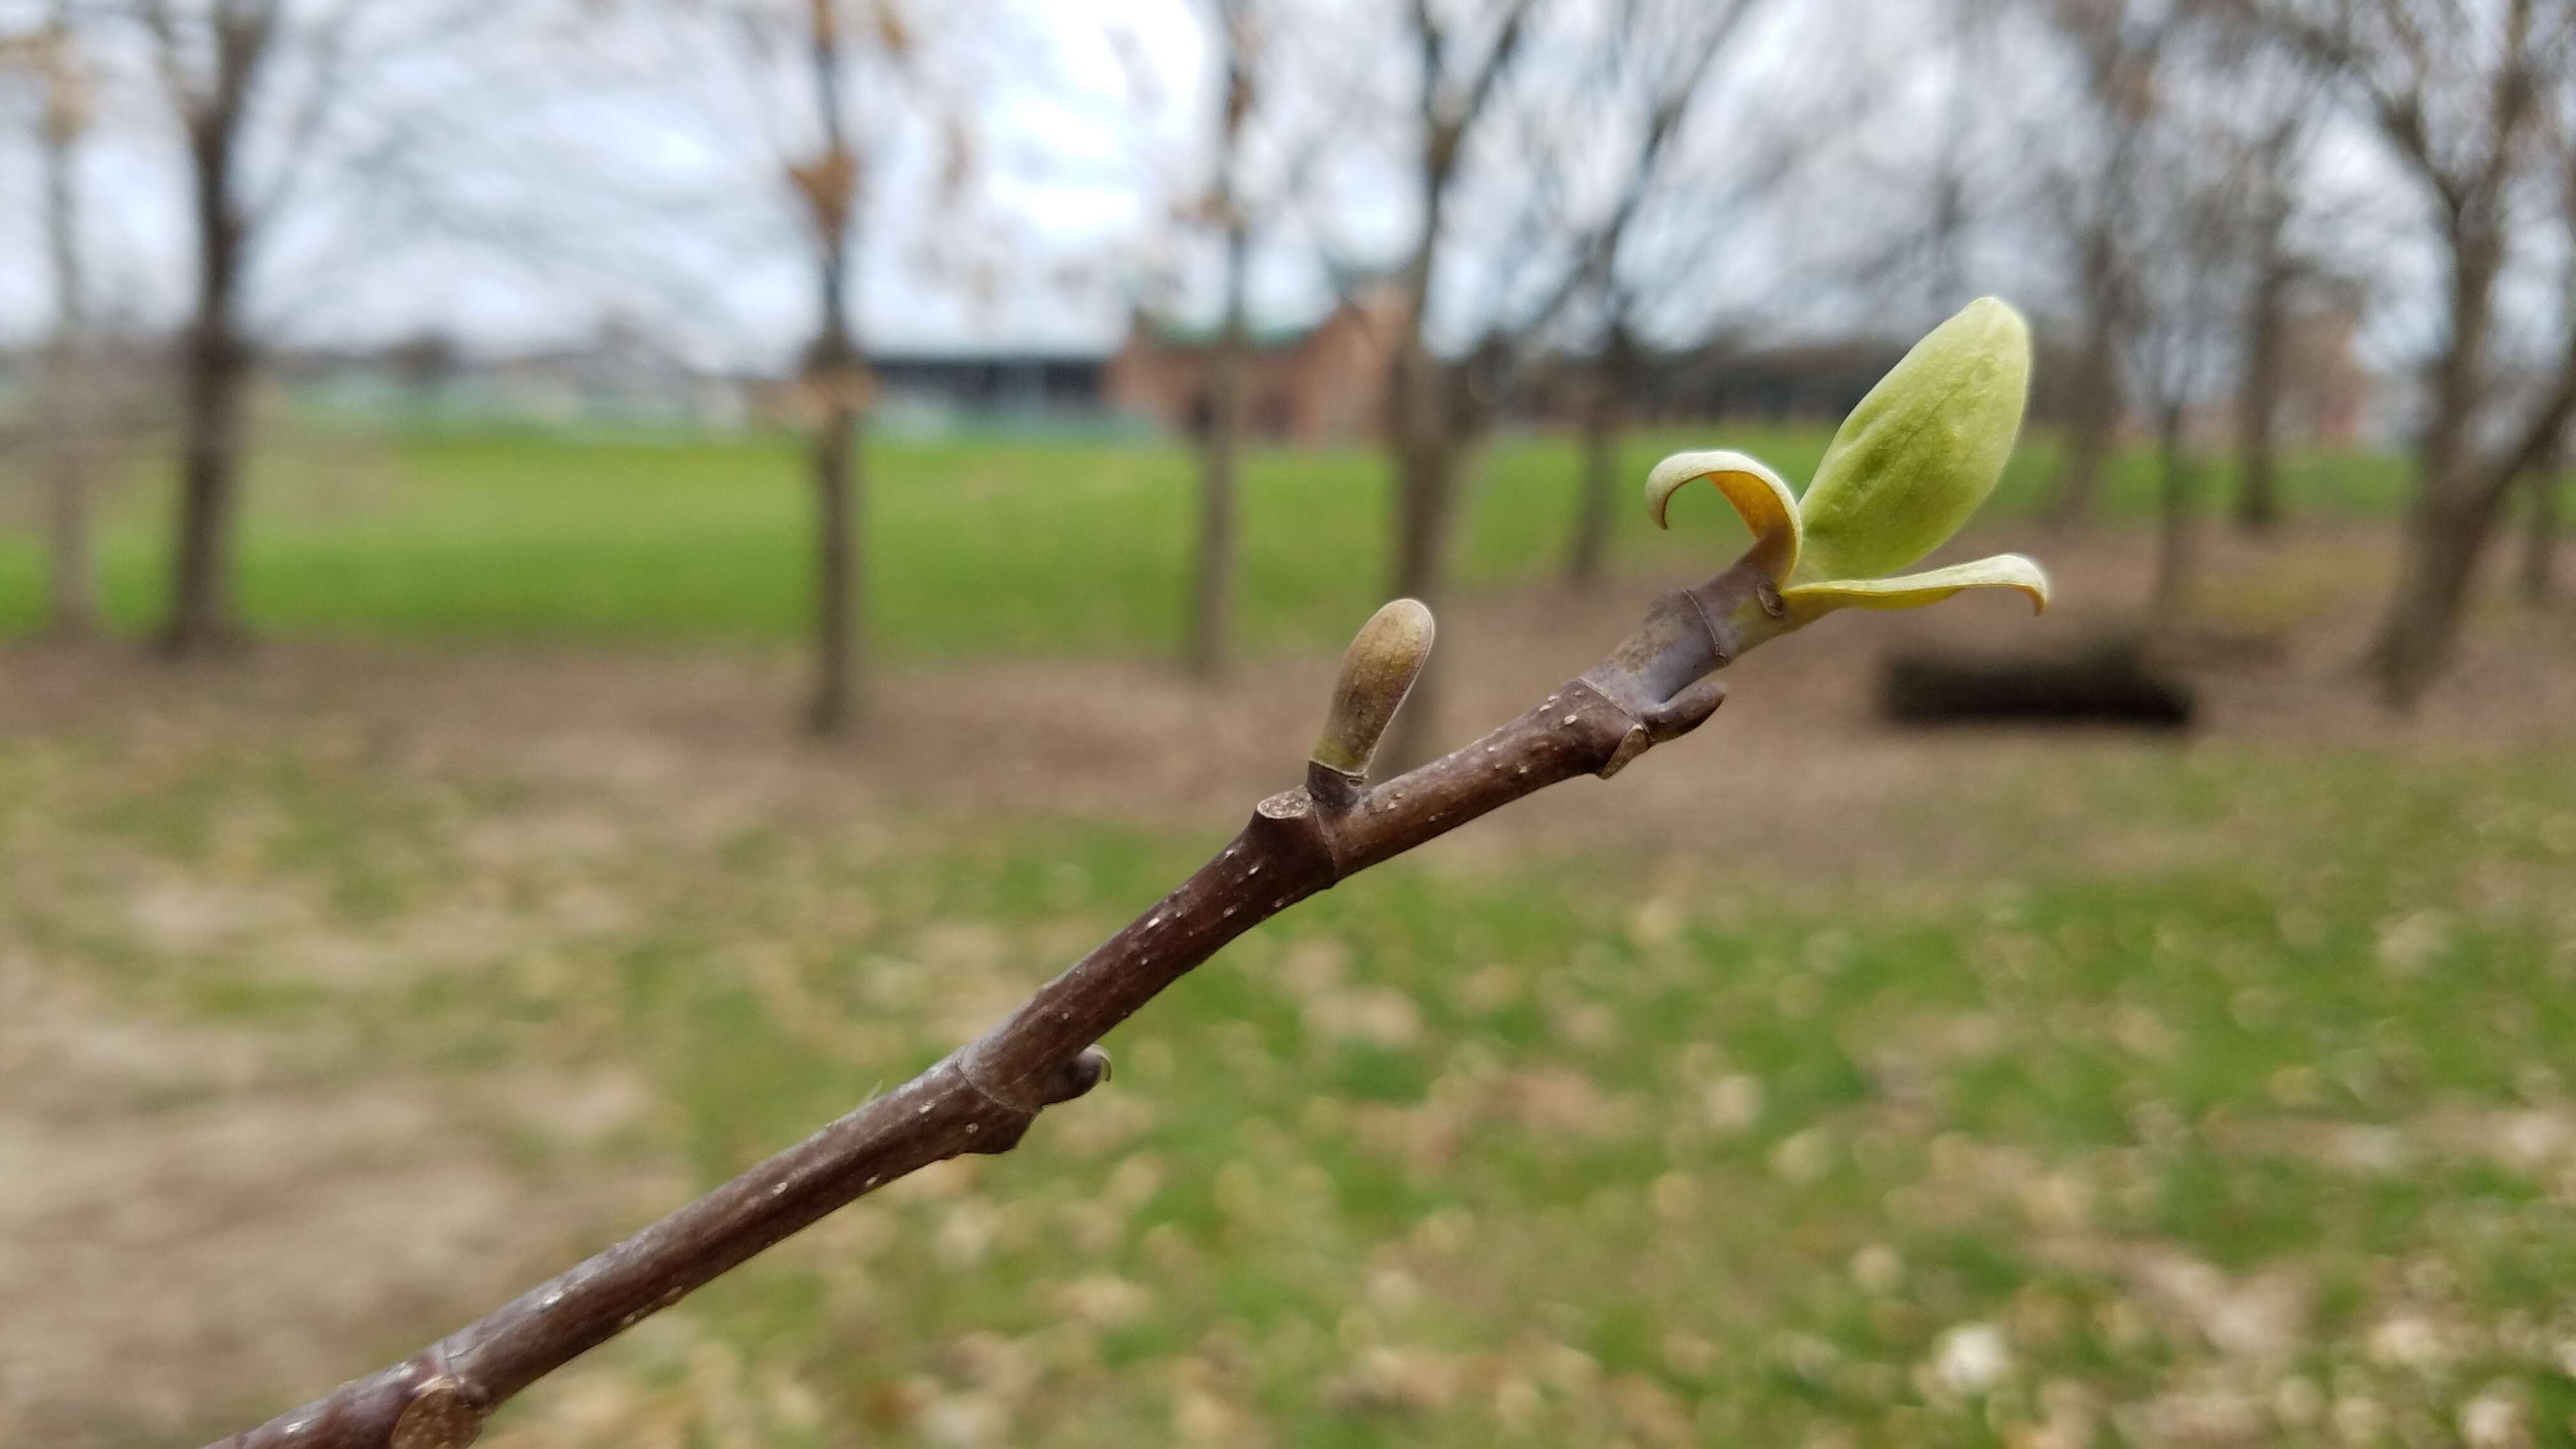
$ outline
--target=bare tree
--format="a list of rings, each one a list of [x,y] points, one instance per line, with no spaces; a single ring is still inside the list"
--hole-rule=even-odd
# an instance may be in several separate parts
[[[2123,417],[2120,357],[2135,314],[2133,242],[2140,224],[2137,173],[2160,98],[2162,53],[2183,14],[2180,7],[2145,5],[2136,0],[2037,0],[2040,14],[2073,55],[2076,84],[2066,109],[2053,115],[2048,124],[2065,128],[2063,156],[2043,182],[2044,207],[2074,249],[2072,270],[2082,327],[2067,399],[2067,440],[2048,520],[2057,528],[2080,527],[2089,517]]]
[[[2317,262],[2301,245],[2296,225],[2312,200],[2307,176],[2309,155],[2318,134],[2324,100],[2311,68],[2294,63],[2223,13],[2209,17],[2222,50],[2199,84],[2221,120],[2218,155],[2231,169],[2240,203],[2232,208],[2247,274],[2241,316],[2241,370],[2236,402],[2237,482],[2232,518],[2241,531],[2267,534],[2280,523],[2279,435],[2292,304],[2300,283],[2318,272]]]
[[[2473,5],[2417,0],[2242,0],[2329,75],[2365,116],[2424,204],[2443,268],[2440,339],[2427,365],[2428,409],[2418,449],[2418,479],[2403,544],[2399,577],[2367,660],[2386,700],[2402,709],[2418,701],[2453,654],[2475,572],[2510,488],[2548,449],[2576,407],[2576,263],[2561,291],[2560,345],[2534,400],[2516,412],[2499,375],[2509,340],[2498,325],[2498,289],[2514,264],[2520,213],[2542,206],[2561,235],[2576,219],[2576,155],[2567,144],[2571,110],[2576,110],[2576,9],[2542,0],[2495,0]]]
[[[2248,287],[2239,275],[2250,260],[2239,246],[2252,192],[2246,169],[2229,156],[2231,139],[2224,116],[2178,104],[2163,107],[2144,138],[2144,156],[2133,174],[2141,195],[2139,231],[2133,234],[2123,368],[2140,408],[2154,419],[2158,468],[2158,543],[2149,616],[2167,625],[2186,621],[2198,557],[2206,459],[2191,426],[2196,413],[2222,397],[2227,361]]]
[[[869,666],[866,428],[874,389],[864,339],[863,261],[892,255],[900,238],[875,224],[901,166],[926,173],[923,217],[945,219],[970,186],[977,162],[965,88],[938,71],[982,15],[981,7],[912,5],[899,0],[644,0],[622,8],[630,28],[601,38],[584,58],[602,89],[627,105],[701,127],[705,158],[663,166],[628,202],[658,236],[661,267],[691,270],[695,283],[665,282],[672,296],[704,291],[704,274],[776,263],[790,270],[808,294],[793,362],[792,414],[801,431],[813,510],[809,687],[801,713],[806,728],[822,736],[846,732],[867,714]],[[970,260],[970,247],[958,241],[922,269]],[[719,292],[703,299],[715,311],[731,300]]]
[[[2306,150],[2317,129],[2320,94],[2312,75],[2224,10],[2188,7],[2165,37],[2158,101],[2142,126],[2143,145],[2133,178],[2137,214],[2128,241],[2131,309],[2128,367],[2142,409],[2155,418],[2159,467],[2159,551],[2151,613],[2160,620],[2183,619],[2197,556],[2201,481],[2206,469],[2194,416],[2217,418],[2231,379],[2239,484],[2234,511],[2238,526],[2257,533],[2278,523],[2277,447],[2294,292],[2302,280],[2322,270],[2293,226],[2317,205],[2304,174]]]
[[[1564,565],[1564,578],[1570,587],[1589,590],[1603,579],[1619,487],[1619,453],[1629,391],[1638,372],[1639,348],[1624,297],[1605,284],[1603,309],[1608,315],[1589,364],[1580,402],[1580,473],[1576,507]]]
[[[1411,0],[1408,11],[1419,134],[1412,181],[1420,213],[1414,239],[1398,274],[1406,326],[1394,349],[1384,421],[1395,471],[1393,593],[1436,603],[1444,591],[1444,554],[1458,496],[1462,451],[1478,418],[1471,378],[1478,363],[1491,363],[1490,348],[1471,360],[1445,359],[1435,350],[1429,328],[1449,214],[1455,204],[1470,140],[1487,118],[1531,27],[1535,0],[1512,0],[1478,54],[1468,55],[1464,26],[1438,14],[1430,0]],[[1421,753],[1421,742],[1400,735],[1396,757],[1407,760]],[[1432,714],[1427,696],[1409,718],[1424,720]]]
[[[195,302],[182,353],[182,422],[179,514],[173,533],[169,612],[160,638],[172,656],[202,653],[234,635],[231,538],[238,506],[251,360],[244,322],[243,281],[254,233],[263,219],[243,173],[243,140],[262,101],[262,84],[296,21],[284,14],[280,0],[223,0],[185,17],[167,0],[147,0],[142,13],[157,48],[156,63],[186,133],[189,180],[197,237]],[[336,47],[339,34],[326,30],[316,43]]]
[[[2229,8],[2197,0],[2145,5],[2126,0],[2044,0],[2039,13],[2077,62],[2074,95],[2037,112],[2041,125],[2069,127],[2075,143],[2045,182],[2046,207],[2077,245],[2073,268],[2082,327],[2070,393],[2068,450],[2049,517],[2063,527],[2081,522],[2091,511],[2129,399],[2155,423],[2162,476],[2160,513],[2171,526],[2176,485],[2199,441],[2184,434],[2174,404],[2197,414],[2214,401],[2202,393],[2231,371],[2238,486],[2232,510],[2241,528],[2260,533],[2278,521],[2278,441],[2293,313],[2303,283],[2325,272],[2309,241],[2322,203],[2308,163],[2324,108],[2316,75]],[[2178,401],[2176,367],[2187,363],[2191,378]],[[2210,288],[2221,274],[2229,279],[2224,296]],[[2174,272],[2176,258],[2188,258],[2189,275]],[[2123,376],[2142,366],[2154,376]]]
[[[1944,317],[1972,293],[1968,282],[1967,237],[1980,209],[1977,194],[1985,185],[1973,139],[1977,110],[1989,102],[1998,8],[1985,0],[1951,0],[1941,14],[1947,74],[1937,143],[1930,172],[1929,220],[1923,242],[1923,279],[1929,316]]]
[[[2248,533],[2268,533],[2281,518],[2278,491],[2278,437],[2288,300],[2299,270],[2286,238],[2293,194],[2285,187],[2267,187],[2257,198],[2252,232],[2252,278],[2243,319],[2245,367],[2238,403],[2238,479],[2234,515],[2237,525]],[[2268,133],[2256,164],[2264,175],[2278,176],[2287,172],[2301,132],[2296,118],[2284,118],[2284,123]]]
[[[1632,110],[1645,148],[1624,196],[1601,228],[1585,292],[1576,299],[1594,338],[1579,399],[1580,474],[1564,566],[1565,580],[1576,589],[1597,585],[1604,571],[1617,499],[1620,445],[1631,395],[1646,359],[1647,333],[1695,301],[1693,279],[1735,238],[1748,211],[1773,196],[1814,148],[1818,114],[1852,116],[1843,88],[1830,86],[1799,56],[1768,54],[1762,83],[1712,84],[1732,40],[1766,8],[1764,0],[1728,0],[1695,6],[1628,4],[1600,61],[1598,85],[1609,105]],[[1712,90],[1747,91],[1752,98],[1719,114],[1703,98]],[[1703,336],[1716,329],[1703,304],[1687,329]],[[1835,102],[1819,105],[1815,97],[1830,88]],[[1699,141],[1697,156],[1686,155],[1685,141]]]
[[[1404,166],[1416,206],[1414,231],[1395,275],[1404,327],[1393,348],[1383,425],[1395,477],[1393,581],[1396,592],[1435,601],[1446,592],[1448,555],[1469,462],[1513,369],[1601,276],[1667,163],[1703,77],[1752,8],[1748,0],[1723,5],[1634,3],[1597,15],[1521,0],[1460,17],[1428,0],[1410,0],[1403,25],[1414,144]],[[1391,748],[1399,761],[1427,759],[1437,732],[1437,673],[1424,682]],[[1627,68],[1632,83],[1602,88],[1600,71],[1567,58],[1601,54],[1661,36],[1657,73]],[[1516,67],[1535,36],[1552,52],[1546,76],[1516,80]],[[1478,202],[1492,207],[1461,224]]]
[[[814,676],[806,720],[817,734],[841,731],[861,707],[863,627],[859,612],[862,585],[860,407],[865,380],[852,317],[852,269],[863,175],[844,92],[858,81],[850,74],[855,46],[840,0],[804,0],[804,36],[815,137],[810,151],[789,160],[784,175],[807,211],[816,296],[816,331],[804,360],[814,430],[809,449],[815,503]],[[908,46],[907,31],[890,3],[872,5],[876,48],[898,64]],[[746,26],[759,24],[757,12],[745,12]]]
[[[1184,663],[1191,675],[1212,680],[1224,672],[1230,645],[1236,588],[1238,476],[1243,441],[1249,343],[1247,310],[1253,222],[1244,174],[1246,131],[1255,101],[1258,36],[1252,0],[1209,0],[1222,73],[1218,107],[1217,144],[1208,208],[1223,232],[1223,297],[1221,321],[1208,375],[1209,422],[1202,444],[1200,515]]]
[[[179,123],[193,235],[193,291],[180,349],[179,482],[162,650],[174,656],[196,655],[237,639],[233,540],[238,519],[257,341],[293,313],[293,298],[322,299],[427,235],[441,187],[476,170],[452,144],[479,123],[465,108],[472,66],[510,53],[497,32],[522,12],[462,0],[134,0],[101,13],[132,16],[139,25],[150,86]]]
[[[1287,4],[1274,0],[1200,0],[1202,23],[1215,64],[1204,160],[1193,145],[1186,159],[1157,154],[1151,145],[1139,148],[1144,190],[1173,198],[1170,232],[1149,235],[1143,271],[1152,289],[1185,307],[1182,266],[1162,248],[1214,242],[1218,273],[1216,321],[1198,373],[1190,430],[1199,461],[1199,499],[1179,664],[1191,677],[1208,682],[1226,673],[1233,655],[1239,554],[1239,481],[1254,422],[1250,398],[1259,361],[1251,312],[1255,260],[1294,242],[1300,212],[1315,202],[1316,176],[1336,161],[1350,139],[1354,101],[1368,91],[1372,77],[1348,56],[1346,16],[1314,3]],[[1128,93],[1149,113],[1163,98],[1149,59],[1129,31],[1113,29],[1114,48],[1129,72]]]
[[[45,21],[29,33],[0,39],[0,64],[14,64],[36,83],[38,104],[35,126],[42,171],[41,211],[54,316],[39,366],[39,408],[47,434],[43,441],[48,553],[48,630],[55,639],[72,643],[91,637],[98,627],[98,585],[92,523],[95,461],[102,438],[94,387],[88,284],[84,274],[77,149],[91,119],[91,79],[80,55],[71,0],[50,0]]]

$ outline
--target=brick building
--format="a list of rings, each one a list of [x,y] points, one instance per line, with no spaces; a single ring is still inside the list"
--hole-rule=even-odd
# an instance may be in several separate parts
[[[2281,433],[2285,439],[2332,447],[2347,447],[2370,440],[2365,433],[2366,416],[2372,404],[2375,380],[2359,359],[2357,345],[2365,298],[2361,286],[2340,280],[2318,280],[2293,299],[2283,338]]]
[[[1730,338],[1679,351],[1651,351],[1637,360],[1622,391],[1631,422],[1670,423],[1737,418],[1835,423],[1903,356],[1910,341],[1858,336],[1752,349]],[[1392,286],[1381,284],[1342,303],[1311,326],[1253,330],[1244,416],[1252,439],[1308,444],[1372,438],[1380,433],[1389,366],[1402,329],[1402,299]],[[2345,448],[2377,442],[2371,424],[2380,382],[2361,361],[2357,346],[2365,298],[2355,284],[2321,276],[2300,284],[2289,303],[2282,346],[2280,436],[2288,445]],[[1198,436],[1213,418],[1209,378],[1215,343],[1214,329],[1183,329],[1140,314],[1123,346],[1107,360],[1101,391],[1109,408],[1175,436]],[[1519,423],[1571,426],[1593,384],[1589,358],[1554,352],[1534,359],[1515,376],[1502,411]],[[2063,421],[2075,366],[2065,330],[2041,329],[2030,416],[2042,427]],[[2191,410],[2189,431],[2214,444],[2233,435],[2237,405],[2228,397]],[[2127,424],[2143,434],[2153,420],[2138,416]]]
[[[1403,301],[1390,287],[1378,287],[1348,298],[1310,326],[1253,329],[1250,336],[1244,414],[1248,435],[1258,439],[1313,444],[1371,437],[1380,429],[1390,361],[1401,330]],[[1108,362],[1106,394],[1113,409],[1150,420],[1169,434],[1195,436],[1204,432],[1214,419],[1210,377],[1217,340],[1215,329],[1183,329],[1140,314],[1124,345]]]

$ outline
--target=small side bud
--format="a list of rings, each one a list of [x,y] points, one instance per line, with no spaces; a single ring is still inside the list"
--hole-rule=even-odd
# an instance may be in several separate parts
[[[1360,631],[1345,654],[1323,731],[1309,759],[1319,766],[1355,780],[1363,778],[1385,732],[1421,672],[1433,644],[1435,629],[1431,612],[1417,600],[1401,599],[1385,604]]]
[[[1079,1098],[1111,1078],[1112,1070],[1109,1053],[1095,1044],[1056,1067],[1046,1078],[1043,1095],[1045,1105],[1055,1105]]]

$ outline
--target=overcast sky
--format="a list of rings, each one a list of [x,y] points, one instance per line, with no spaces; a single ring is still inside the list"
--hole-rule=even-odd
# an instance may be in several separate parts
[[[435,330],[487,352],[563,344],[626,320],[708,366],[780,368],[812,325],[811,282],[776,175],[780,151],[801,149],[798,75],[748,68],[634,0],[375,0],[362,104],[344,112],[327,167],[264,237],[250,295],[260,335],[299,343],[376,345]],[[1214,63],[1198,0],[924,0],[922,31],[951,26],[912,93],[878,88],[860,311],[867,343],[882,350],[1107,348],[1139,296],[1204,313],[1213,298],[1214,248],[1171,218],[1204,182]],[[1781,0],[1712,81],[1661,233],[1687,268],[1668,289],[1694,308],[1678,330],[1755,317],[1770,331],[1909,330],[1931,319],[1874,255],[1920,228],[1933,146],[1960,85],[2000,186],[2028,173],[2014,102],[2048,80],[2008,50],[1973,73],[1942,59],[1956,27],[1934,0]],[[1275,197],[1293,139],[1328,124],[1336,160],[1309,176],[1308,203],[1266,215],[1254,310],[1268,320],[1300,320],[1328,305],[1322,259],[1385,263],[1411,226],[1407,193],[1386,162],[1406,136],[1389,6],[1364,0],[1295,0],[1280,43],[1288,82],[1264,97],[1281,115],[1254,138],[1256,187]],[[94,307],[132,326],[167,329],[188,305],[192,235],[175,124],[132,32],[110,31],[82,170]],[[31,87],[11,74],[0,93],[0,333],[23,339],[46,325],[52,308],[42,249]],[[1973,279],[2046,316],[2065,268],[2046,231],[2024,226],[1970,239]],[[1720,216],[1699,209],[1762,143],[1764,125],[1806,128],[1817,157],[1799,188]],[[2370,344],[2382,364],[2399,364],[2426,340],[2403,240],[2361,240],[2384,276]],[[2372,192],[2370,147],[2349,135],[2328,151],[2346,192]],[[467,41],[424,47],[403,29],[462,14]],[[940,185],[954,134],[972,137],[968,187]],[[44,0],[0,0],[0,33],[34,24]],[[303,78],[290,69],[276,81],[275,116],[293,115]],[[1479,247],[1447,269],[1453,290],[1478,286]],[[1559,157],[1557,180],[1579,192],[1590,156]],[[2393,236],[2406,228],[2402,197],[2368,218]],[[1525,64],[1553,66],[1580,48],[1537,46]],[[1487,173],[1525,189],[1518,155]],[[1570,0],[1549,13],[1582,17],[1598,0]],[[1461,236],[1486,244],[1472,209]]]
[[[374,216],[322,200],[268,238],[254,306],[271,330],[310,341],[375,341],[433,328],[500,350],[575,338],[620,315],[676,322],[682,345],[708,360],[771,363],[810,318],[810,285],[787,244],[759,135],[741,134],[742,147],[710,144],[710,109],[730,104],[710,86],[656,101],[644,82],[602,88],[590,71],[565,95],[555,66],[534,61],[535,37],[499,22],[472,77],[432,61],[405,62],[383,90],[427,103],[473,85],[472,114],[408,164],[445,165],[435,216],[412,188],[343,179],[340,189]],[[1140,242],[1153,234],[1201,130],[1210,57],[1191,0],[989,0],[983,20],[1007,33],[1007,43],[983,46],[975,95],[938,104],[970,116],[979,142],[974,203],[966,214],[935,214],[921,196],[942,154],[923,126],[887,128],[864,255],[863,322],[873,344],[888,347],[1103,347],[1121,334]],[[112,316],[166,326],[189,299],[191,233],[174,125],[128,54],[108,55],[99,119],[81,153],[93,294]],[[19,339],[44,326],[52,305],[44,272],[30,88],[10,75],[0,108],[10,126],[0,160],[0,326]],[[0,0],[0,32],[24,28],[42,9],[30,0]],[[620,65],[666,62],[628,35]],[[492,57],[511,45],[531,51],[527,66]]]

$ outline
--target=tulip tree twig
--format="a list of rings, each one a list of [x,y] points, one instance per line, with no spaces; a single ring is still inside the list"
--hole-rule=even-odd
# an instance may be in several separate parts
[[[1367,867],[1392,858],[1523,796],[1578,775],[1611,775],[1652,745],[1686,733],[1711,717],[1725,692],[1711,674],[1752,644],[1743,623],[1782,610],[1771,582],[1750,556],[1702,584],[1659,597],[1637,628],[1597,665],[1481,739],[1391,781],[1368,785],[1366,766],[1431,647],[1431,616],[1406,599],[1383,608],[1352,645],[1304,785],[1261,800],[1240,835],[1176,889],[1035,994],[990,1031],[894,1091],[876,1098],[643,1230],[409,1357],[214,1447],[228,1449],[456,1449],[473,1441],[490,1410],[558,1367],[858,1197],[942,1159],[1010,1150],[1044,1108],[1084,1094],[1109,1074],[1098,1039],[1255,924]]]
[[[1429,653],[1433,621],[1421,603],[1401,599],[1378,611],[1350,648],[1303,786],[1268,797],[1220,855],[983,1035],[892,1093],[871,1101],[660,1221],[411,1357],[220,1445],[217,1449],[459,1449],[494,1407],[569,1360],[861,1195],[938,1160],[1010,1149],[1044,1108],[1084,1094],[1108,1074],[1099,1038],[1238,935],[1294,903],[1527,794],[1580,774],[1610,776],[1653,745],[1696,729],[1724,699],[1713,673],[1745,651],[1839,608],[1917,608],[1969,588],[2010,587],[2045,608],[2049,581],[2036,563],[2014,554],[1899,575],[1949,538],[1993,489],[2019,426],[2029,373],[2028,327],[2006,303],[1981,298],[1921,340],[1846,418],[1803,497],[1755,460],[1728,452],[1675,455],[1649,474],[1646,500],[1658,524],[1674,490],[1705,477],[1737,511],[1757,541],[1733,566],[1696,587],[1664,594],[1604,660],[1479,741],[1374,788],[1367,767]]]

